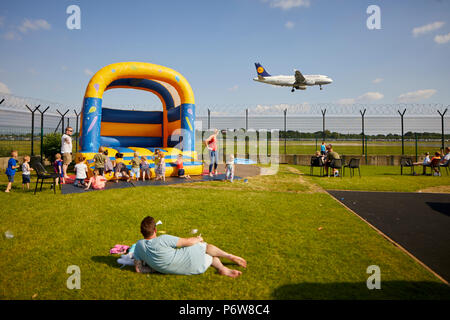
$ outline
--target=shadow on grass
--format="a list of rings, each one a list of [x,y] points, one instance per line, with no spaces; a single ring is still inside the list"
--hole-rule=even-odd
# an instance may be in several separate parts
[[[125,266],[122,268],[121,269],[121,265],[117,263],[118,256],[94,256],[90,258],[92,259],[91,260],[97,263],[102,263],[108,266],[113,268],[118,269],[135,272],[134,267],[130,266]]]
[[[360,299],[364,300],[377,299],[383,299],[394,300],[401,299],[450,300],[450,287],[443,283],[432,282],[396,281],[385,281],[381,280],[381,289],[368,290],[365,282],[347,283],[304,283],[285,285],[276,288],[272,293],[272,297],[277,300],[295,300],[310,299],[314,300],[331,299],[335,300],[348,299]]]

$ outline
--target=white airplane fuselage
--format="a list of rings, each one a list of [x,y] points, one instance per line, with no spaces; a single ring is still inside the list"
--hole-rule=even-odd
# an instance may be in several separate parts
[[[273,85],[281,86],[294,87],[297,89],[305,90],[307,86],[311,86],[318,85],[320,86],[332,83],[334,81],[327,76],[323,75],[304,75],[305,81],[301,84],[295,84],[296,81],[295,76],[281,75],[275,76],[265,76],[267,77],[258,76],[252,80]]]

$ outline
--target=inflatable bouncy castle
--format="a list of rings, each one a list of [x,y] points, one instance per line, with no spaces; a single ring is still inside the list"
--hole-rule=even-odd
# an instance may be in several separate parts
[[[195,104],[193,92],[188,82],[181,74],[169,68],[149,63],[135,62],[123,62],[109,65],[98,71],[92,78],[87,86],[83,102],[81,119],[80,140],[78,154],[86,157],[88,166],[92,171],[93,163],[92,158],[101,146],[105,147],[111,160],[119,153],[123,154],[125,162],[130,169],[129,161],[133,158],[134,152],[138,152],[140,156],[147,156],[152,171],[154,169],[153,156],[156,148],[165,153],[166,165],[166,177],[175,174],[175,162],[178,155],[182,154],[186,174],[193,175],[201,175],[203,167],[202,162],[198,161],[195,149]],[[121,110],[102,107],[103,92],[116,88],[125,88],[149,91],[159,98],[163,107],[163,111],[143,111]],[[112,178],[110,173],[106,178]]]

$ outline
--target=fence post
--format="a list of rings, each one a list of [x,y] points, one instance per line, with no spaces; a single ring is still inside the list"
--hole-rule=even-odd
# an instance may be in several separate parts
[[[287,109],[284,109],[284,140],[284,153],[286,156],[287,150]]]
[[[41,116],[41,128],[40,139],[41,143],[40,144],[40,151],[41,163],[43,163],[43,145],[44,127],[44,114],[50,107],[49,105],[44,111],[38,110],[40,112]]]
[[[361,111],[360,109],[360,113],[362,117],[362,153],[364,156],[365,152],[365,148],[364,146],[365,140],[365,133],[364,120],[364,116],[366,112],[366,109],[363,110],[365,111]]]
[[[30,111],[32,115],[31,128],[31,156],[34,156],[34,117],[35,113],[40,106],[39,104],[33,111],[28,105],[25,105],[29,111]]]
[[[327,110],[326,109],[322,110],[321,108],[321,111],[323,119],[323,123],[322,138],[322,142],[324,142],[326,137],[325,136],[325,115]]]
[[[399,112],[401,111],[399,109],[398,112],[401,117],[401,133],[402,149],[402,155],[404,155],[404,115],[406,111],[406,107],[403,112]]]
[[[441,117],[441,147],[443,151],[445,148],[444,144],[445,144],[444,137],[445,139],[444,132],[444,117],[448,109],[447,107],[442,114],[438,109],[437,111]]]
[[[415,133],[415,159],[417,160],[415,160],[417,163],[418,159],[418,135],[416,131]]]
[[[209,131],[210,129],[210,110],[208,107],[208,112],[207,127]]]
[[[78,152],[78,145],[79,131],[78,133],[79,127],[78,128],[79,124],[79,117],[81,113],[82,112],[78,113],[77,112],[75,109],[74,112],[76,116],[76,141],[75,139],[76,147],[76,152]]]
[[[65,115],[70,111],[68,109],[63,115],[58,109],[56,110],[61,116],[61,121],[60,119],[61,127],[61,133],[64,134],[64,119]],[[55,134],[56,132],[58,128],[58,126],[55,130]],[[59,127],[59,124],[58,125]]]
[[[368,157],[367,146],[367,142],[368,138],[366,135],[365,140],[366,145],[365,152],[365,163],[367,166],[368,162]]]

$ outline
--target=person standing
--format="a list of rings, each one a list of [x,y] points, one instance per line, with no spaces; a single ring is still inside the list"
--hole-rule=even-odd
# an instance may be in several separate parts
[[[217,175],[218,158],[217,149],[217,136],[220,130],[216,129],[215,129],[213,134],[204,141],[206,146],[208,149],[210,153],[210,155],[209,176],[213,176],[213,165],[214,167],[214,174]]]
[[[63,162],[63,174],[64,178],[67,178],[67,169],[70,164],[72,161],[72,140],[71,136],[73,132],[73,128],[71,127],[67,127],[65,131],[65,134],[62,135],[61,142],[61,151]]]

